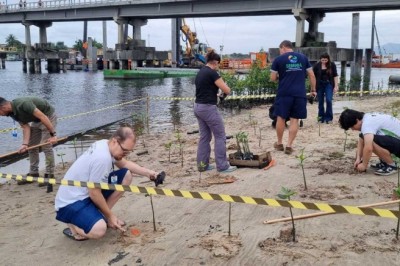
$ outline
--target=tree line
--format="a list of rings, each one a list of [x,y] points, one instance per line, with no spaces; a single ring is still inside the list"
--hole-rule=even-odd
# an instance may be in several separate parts
[[[9,34],[6,38],[5,43],[6,47],[13,47],[17,48],[18,51],[22,51],[25,46],[22,42],[18,40],[16,36],[12,34]],[[63,50],[67,50],[69,47],[64,44],[64,42],[58,41],[59,42],[51,43],[51,49],[58,50],[56,51]],[[75,43],[72,48],[73,48],[78,51],[83,51],[84,49],[84,42],[80,39],[75,41]],[[94,38],[93,42],[93,46],[99,49],[103,47],[101,43],[97,42]]]

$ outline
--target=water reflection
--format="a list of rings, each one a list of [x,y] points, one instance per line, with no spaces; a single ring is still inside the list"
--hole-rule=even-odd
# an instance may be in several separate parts
[[[153,96],[172,97],[176,96],[183,97],[193,97],[194,91],[193,78],[142,79],[132,80],[104,80],[102,72],[94,72],[70,71],[60,74],[26,74],[22,72],[21,62],[7,62],[7,69],[0,71],[0,80],[2,80],[2,91],[0,96],[10,100],[19,97],[33,95],[47,99],[56,108],[57,116],[62,117],[77,114],[141,98],[147,95]],[[60,120],[58,124],[57,133],[61,136],[69,135],[80,132],[135,114],[146,113],[146,100],[123,106],[65,120]],[[152,132],[165,130],[172,127],[172,123],[190,123],[195,121],[192,111],[192,102],[185,102],[151,101],[149,113],[150,121],[150,128]],[[13,138],[10,132],[1,135],[0,154],[15,150],[20,144],[22,134],[19,130],[18,138]],[[13,126],[12,118],[0,117],[0,129],[9,128]]]

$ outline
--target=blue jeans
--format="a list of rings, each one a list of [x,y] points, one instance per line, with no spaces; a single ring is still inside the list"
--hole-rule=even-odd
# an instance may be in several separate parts
[[[216,165],[218,171],[222,171],[227,169],[229,165],[227,161],[226,150],[226,138],[224,124],[222,117],[219,112],[216,105],[206,104],[199,104],[195,103],[194,108],[194,113],[198,121],[200,134],[200,139],[198,144],[197,157],[197,162],[199,166],[201,162],[208,166],[210,157],[211,149],[210,143],[213,135],[214,135],[214,149]]]
[[[329,122],[333,120],[332,99],[333,101],[333,88],[331,84],[329,82],[319,81],[317,93],[318,101],[318,113],[319,121],[322,122]],[[326,110],[324,107],[324,98],[326,101]]]

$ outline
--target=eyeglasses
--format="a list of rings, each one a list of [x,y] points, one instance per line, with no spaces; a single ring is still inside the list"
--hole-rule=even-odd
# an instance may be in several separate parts
[[[117,142],[122,150],[124,155],[126,155],[130,154],[133,150],[129,150],[123,147],[119,141],[117,139]]]

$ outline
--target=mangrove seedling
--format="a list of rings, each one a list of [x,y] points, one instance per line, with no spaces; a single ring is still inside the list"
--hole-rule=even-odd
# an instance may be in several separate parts
[[[283,187],[282,187],[280,192],[277,196],[281,199],[290,201],[290,197],[296,194],[296,192],[290,189]],[[293,208],[289,207],[292,223],[292,230],[293,242],[297,241],[296,240],[295,235],[295,226],[293,216],[292,209]]]
[[[303,177],[305,189],[306,190],[308,189],[307,186],[305,174],[304,167],[304,162],[306,159],[307,158],[304,153],[304,149],[305,148],[301,149],[300,154],[295,157],[299,160],[300,167],[301,166]]]
[[[259,147],[261,147],[262,133],[261,135],[262,131],[262,129],[260,126],[259,131]]]
[[[200,161],[199,165],[198,163],[199,177],[199,184],[201,181],[201,176],[202,172],[206,170],[206,166],[208,166],[202,161]]]
[[[182,155],[184,154],[183,150],[184,144],[184,140],[183,140],[181,132],[178,130],[177,129],[175,136],[177,140],[177,146],[178,144],[181,160],[181,167],[183,167],[184,156]]]
[[[250,125],[253,126],[254,130],[254,134],[256,135],[256,129],[258,122],[257,120],[252,120],[251,122],[250,120]]]
[[[63,155],[64,157],[65,153],[57,153],[57,157],[58,156],[61,158],[62,164],[63,169],[65,169],[65,164],[63,160]]]
[[[345,153],[346,147],[346,146],[348,134],[346,130],[344,130],[345,136],[344,146],[343,147]]]
[[[392,105],[391,110],[392,116],[397,118],[398,114],[398,110],[393,106]]]
[[[400,223],[400,219],[398,218],[396,230],[396,238],[398,241],[399,237],[399,231]],[[398,188],[394,189],[394,194],[399,200],[400,196],[400,187],[396,187]],[[400,202],[399,204],[399,212],[400,210]]]
[[[252,160],[253,156],[253,153],[251,153],[248,143],[248,134],[244,132],[240,132],[236,134],[236,138],[238,145],[238,151],[240,151],[239,155],[242,155],[242,159],[245,160]],[[243,153],[241,153],[242,147],[243,149]]]
[[[75,137],[73,140],[73,144],[76,158],[76,160],[78,156],[77,155],[77,150],[76,146],[77,142],[77,138]]]
[[[228,223],[228,236],[231,236],[231,212],[232,206],[230,201],[229,203],[229,208]]]
[[[152,211],[153,223],[153,230],[156,231],[157,231],[156,227],[155,214],[153,203],[152,199],[152,195],[150,194],[145,194],[146,198],[148,195],[150,198],[151,207]]]
[[[168,151],[169,164],[171,161],[171,152],[172,144],[173,144],[171,140],[170,142],[169,142],[165,144],[164,145],[164,146]]]
[[[323,117],[318,116],[317,118],[318,128],[319,138],[321,135],[321,122],[322,124],[321,119]]]

